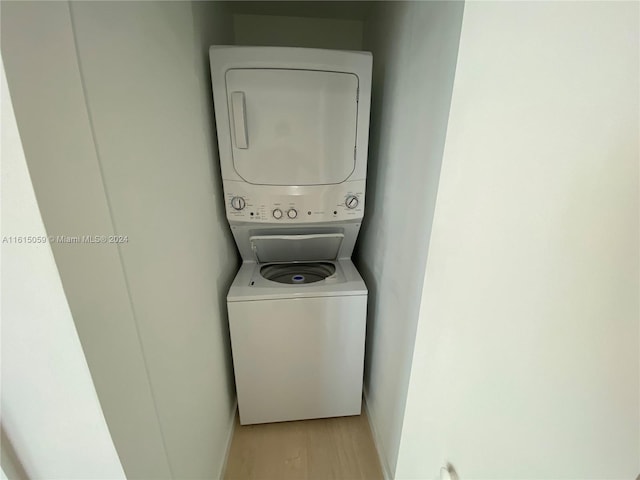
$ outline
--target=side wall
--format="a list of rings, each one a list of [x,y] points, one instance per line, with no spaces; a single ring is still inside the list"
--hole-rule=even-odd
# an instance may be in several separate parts
[[[55,235],[95,235],[113,233],[127,236],[128,242],[117,245],[53,245],[55,258],[103,409],[128,478],[213,478],[220,473],[232,423],[234,398],[224,297],[237,266],[237,256],[222,209],[206,53],[209,44],[231,42],[230,21],[222,3],[154,2],[3,3],[2,47],[28,163],[47,231]]]
[[[374,72],[367,189],[367,211],[354,258],[369,288],[368,326],[366,359],[365,392],[370,418],[386,474],[391,477],[395,469],[405,406],[424,270],[434,209],[455,68],[463,6],[461,2],[383,2],[374,4],[371,18],[365,23],[364,48],[373,52]]]
[[[11,95],[29,170],[46,230],[51,236],[112,235],[114,230],[94,143],[78,65],[69,7],[66,2],[3,2],[1,6],[1,48]],[[53,243],[52,249],[65,292],[108,425],[126,474],[131,478],[152,477],[161,479],[170,477],[152,394],[117,244],[85,244]]]
[[[639,99],[638,2],[494,2],[471,2],[466,4],[446,146],[424,286],[397,473],[398,478],[437,478],[442,463],[451,462],[462,478],[525,478],[556,479],[635,478],[640,470],[639,407]]]
[[[116,230],[132,239],[120,248],[171,469],[175,478],[211,478],[225,450],[226,433],[234,401],[225,296],[237,266],[236,255],[222,207],[217,150],[212,144],[215,127],[210,116],[212,100],[208,69],[203,69],[208,45],[200,45],[204,28],[213,29],[231,21],[229,16],[216,21],[215,13],[201,8],[195,16],[190,2],[80,2],[71,4],[80,65],[98,153]],[[226,42],[230,28],[213,34],[216,42]],[[209,13],[210,25],[197,24]],[[213,2],[208,8],[223,8]]]
[[[47,236],[34,194],[8,90],[3,66],[1,83],[2,123],[2,164],[1,187],[2,239],[1,313],[2,319],[1,354],[2,467],[11,478],[124,479],[124,474],[103,415],[65,296],[49,243],[39,241]]]

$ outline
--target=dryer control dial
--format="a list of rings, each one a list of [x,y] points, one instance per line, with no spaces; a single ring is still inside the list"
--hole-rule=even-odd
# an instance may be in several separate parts
[[[297,212],[296,210],[292,208],[293,209],[288,210],[287,214],[290,219],[295,219],[297,216]]]
[[[359,200],[357,196],[353,195],[350,195],[346,197],[345,202],[346,207],[350,209],[353,209],[357,207],[359,203]]]
[[[279,219],[282,218],[283,214],[282,210],[281,210],[278,208],[277,208],[273,210],[272,214],[275,219]]]
[[[231,199],[231,204],[232,208],[238,211],[242,210],[246,207],[246,202],[244,198],[240,196],[236,196]]]

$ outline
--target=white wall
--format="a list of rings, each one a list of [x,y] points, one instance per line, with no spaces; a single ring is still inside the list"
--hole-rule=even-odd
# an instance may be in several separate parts
[[[45,227],[49,235],[107,235],[115,233],[94,143],[79,70],[68,2],[3,2],[1,6],[1,48],[11,95],[28,166]],[[69,244],[55,243],[52,248],[64,289],[106,419],[124,469],[129,478],[169,478],[169,471],[151,390],[118,248],[116,244]]]
[[[65,479],[125,479],[124,474],[105,421],[65,296],[49,242],[14,243],[19,238],[47,239],[29,175],[8,90],[3,65],[1,82],[2,116],[2,170],[1,174],[2,208],[2,272],[1,401],[3,440],[3,451],[12,448],[22,465],[2,465],[14,475],[22,469],[29,478]]]
[[[48,232],[61,234],[114,232],[128,236],[128,244],[102,246],[54,246],[54,254],[113,438],[128,478],[214,478],[220,473],[233,420],[235,396],[231,369],[225,296],[237,265],[237,255],[224,215],[214,132],[207,53],[210,43],[231,43],[231,19],[221,3],[159,2],[82,2],[3,6],[3,51],[10,59],[7,69],[28,161]],[[120,273],[103,280],[101,271],[118,268]],[[92,224],[93,217],[104,219],[101,225]],[[123,294],[116,298],[108,294],[115,289]],[[99,256],[108,248],[111,256]]]
[[[222,462],[235,395],[232,386],[225,295],[237,267],[236,252],[223,211],[223,199],[218,177],[219,163],[212,142],[214,126],[209,114],[212,95],[202,60],[208,47],[199,44],[191,4],[182,2],[84,2],[71,4],[81,68],[98,151],[116,229],[131,236],[131,241],[120,248],[172,472],[175,478],[210,478]],[[226,42],[222,32],[217,32],[216,41]],[[224,24],[219,20],[208,27],[213,29]]]
[[[300,47],[352,50],[362,50],[363,21],[331,18],[318,18],[287,16],[235,14],[233,18],[234,32],[234,44],[239,45],[293,46]]]
[[[440,465],[449,460],[463,479],[631,479],[640,472],[639,405],[639,190],[638,3],[594,2],[471,2],[466,4],[447,139],[424,285],[397,474],[397,478],[437,478]]]
[[[374,6],[371,18],[365,24],[364,48],[373,52],[374,72],[367,189],[367,209],[355,256],[355,260],[369,288],[365,389],[368,410],[384,469],[390,478],[395,470],[405,404],[423,276],[437,188],[451,94],[462,13],[462,3],[446,2],[381,2]]]

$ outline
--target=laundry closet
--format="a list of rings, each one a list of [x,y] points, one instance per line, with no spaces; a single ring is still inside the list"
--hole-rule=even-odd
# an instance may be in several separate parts
[[[254,255],[253,248],[281,259],[287,250],[247,231],[233,236],[226,209],[242,195],[225,196],[211,78],[210,46],[297,47],[371,53],[372,70],[364,212],[346,250],[365,288],[353,289],[362,298],[356,314],[366,320],[362,386],[365,409],[386,478],[436,478],[450,461],[468,478],[517,478],[536,472],[539,478],[632,478],[637,475],[638,367],[626,361],[638,352],[637,317],[637,260],[637,161],[637,67],[638,5],[632,2],[370,2],[74,1],[70,2],[1,2],[0,9],[2,59],[24,161],[37,203],[16,202],[16,218],[28,207],[53,238],[96,236],[127,240],[94,244],[53,241],[42,245],[44,258],[55,259],[58,305],[69,305],[65,335],[76,335],[83,350],[73,364],[85,366],[85,377],[57,374],[65,366],[61,356],[45,354],[56,336],[40,335],[26,304],[44,301],[42,310],[64,317],[29,280],[42,277],[34,262],[20,265],[21,279],[9,283],[18,293],[3,297],[3,431],[30,478],[97,478],[121,468],[129,479],[219,478],[222,474],[238,408],[229,327],[228,295],[244,258]],[[242,211],[290,221],[322,211],[288,204]],[[316,231],[327,248],[326,262],[339,265],[344,231]],[[34,340],[15,350],[4,349],[13,327]],[[359,198],[362,190],[340,192],[342,207],[321,212],[347,218],[347,196]],[[62,416],[50,399],[75,399],[73,419]],[[58,390],[42,394],[40,371],[49,372]],[[308,272],[331,278],[333,267],[321,264]],[[245,235],[244,255],[238,250],[237,235]],[[351,397],[345,415],[358,412]],[[231,102],[240,109],[243,97],[236,95]],[[307,279],[295,271],[291,282]],[[613,409],[606,399],[622,399]],[[3,183],[15,177],[3,170]]]
[[[425,3],[423,11],[413,9],[417,4],[375,2],[236,2],[229,5],[233,13],[234,45],[290,46],[372,52],[373,58],[373,73],[365,211],[361,229],[352,259],[364,279],[369,292],[364,387],[367,411],[376,434],[382,464],[387,472],[395,465],[408,383],[421,292],[449,109],[462,16],[462,3]],[[429,29],[429,42],[420,34]]]
[[[340,288],[363,295],[351,310],[363,319],[356,344],[335,344],[363,381],[367,408],[385,470],[391,471],[396,459],[409,374],[429,228],[433,211],[462,15],[462,3],[417,5],[392,2],[75,2],[44,4],[2,4],[2,54],[27,160],[47,233],[54,235],[80,232],[126,235],[129,242],[95,247],[51,245],[111,437],[127,476],[160,478],[211,477],[221,470],[236,403],[226,297],[241,260],[226,218],[225,205],[231,200],[223,194],[208,53],[211,45],[292,47],[371,52],[373,69],[371,94],[370,124],[367,151],[357,177],[364,182],[357,190],[338,193],[343,205],[325,211],[338,219],[359,212],[360,220],[345,230],[320,231],[329,260],[349,253],[367,287],[354,284],[362,281],[353,266],[338,264],[332,278],[349,280]],[[349,400],[333,414],[359,414],[360,383],[350,381]],[[273,247],[263,238],[250,239],[246,234],[246,256],[252,256],[251,245],[264,253]],[[434,36],[426,44],[415,36],[431,28]],[[300,216],[316,215],[317,208],[296,208]],[[353,210],[344,206],[345,199],[353,193]],[[336,373],[344,364],[335,359]],[[124,389],[129,395],[113,395]]]

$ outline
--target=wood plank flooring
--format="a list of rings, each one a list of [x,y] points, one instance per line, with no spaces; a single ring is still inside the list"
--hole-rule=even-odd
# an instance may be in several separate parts
[[[224,478],[231,480],[382,480],[383,476],[366,415],[363,410],[362,415],[358,416],[241,426],[237,417],[235,430],[231,445]]]

